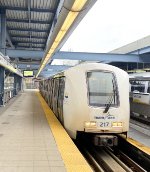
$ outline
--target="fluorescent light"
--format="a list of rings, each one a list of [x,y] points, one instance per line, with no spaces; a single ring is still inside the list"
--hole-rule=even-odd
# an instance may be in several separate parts
[[[73,5],[71,10],[74,11],[78,11],[82,10],[82,9],[85,4],[87,0],[76,0]]]
[[[68,30],[71,26],[74,21],[80,12],[87,1],[88,0],[75,0],[74,4],[73,5],[64,22],[53,43],[48,52],[44,58],[36,76],[37,78],[38,76],[43,68],[44,68],[47,62],[51,57],[55,50],[56,49],[63,38]]]

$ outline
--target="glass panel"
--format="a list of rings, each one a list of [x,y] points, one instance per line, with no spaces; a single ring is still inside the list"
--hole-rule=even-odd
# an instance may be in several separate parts
[[[148,88],[147,93],[150,93],[150,81],[148,81]]]
[[[145,86],[146,82],[144,81],[130,81],[131,87],[131,92],[144,92],[145,90]]]
[[[63,116],[63,104],[64,96],[65,82],[65,77],[61,77],[63,78],[59,78],[59,86],[58,101],[58,117],[62,124],[63,124],[64,121]]]
[[[88,72],[87,75],[88,86],[89,100],[89,104],[93,106],[104,106],[109,103],[111,103],[111,106],[113,106],[117,105],[117,92],[115,78],[113,74],[109,72],[94,71],[92,72]]]

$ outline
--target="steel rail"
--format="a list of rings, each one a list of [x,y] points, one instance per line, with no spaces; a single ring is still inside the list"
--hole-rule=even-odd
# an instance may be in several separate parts
[[[113,149],[109,147],[94,147],[90,142],[86,142],[86,145],[85,143],[85,139],[84,141],[82,140],[76,144],[78,148],[79,148],[81,152],[87,160],[88,162],[94,170],[94,171],[99,172],[117,172],[115,171],[124,172],[148,172],[144,169],[130,158],[124,153],[116,147],[117,148]]]

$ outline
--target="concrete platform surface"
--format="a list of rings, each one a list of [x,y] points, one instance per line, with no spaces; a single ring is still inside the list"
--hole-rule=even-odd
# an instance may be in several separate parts
[[[10,104],[0,110],[0,172],[63,172],[70,171],[74,172],[79,171],[92,171],[88,165],[86,161],[76,147],[56,118],[44,100],[37,91],[29,90],[31,91],[26,91],[16,98],[12,99]],[[55,132],[59,134],[57,139]],[[75,159],[77,155],[77,160]]]
[[[35,93],[31,91],[29,91],[21,94],[7,109],[0,114],[0,172],[58,172],[65,172],[66,170],[61,156],[59,152],[54,138],[51,132],[43,111],[39,101]]]

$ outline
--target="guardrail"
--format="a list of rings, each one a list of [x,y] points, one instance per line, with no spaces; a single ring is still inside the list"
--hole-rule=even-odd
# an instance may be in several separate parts
[[[8,89],[4,91],[4,95],[3,100],[4,104],[8,103],[9,100],[15,96],[14,94],[14,90],[16,89]]]
[[[15,90],[14,88],[10,88],[12,89],[5,89],[4,92],[0,93],[0,99],[2,100],[3,104],[4,105],[8,103],[10,99],[14,97],[15,95],[16,97]],[[19,94],[17,93],[21,90],[17,89],[16,90],[17,94]]]

